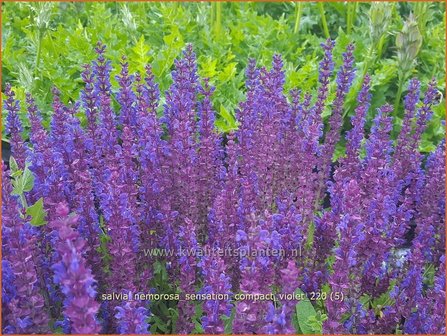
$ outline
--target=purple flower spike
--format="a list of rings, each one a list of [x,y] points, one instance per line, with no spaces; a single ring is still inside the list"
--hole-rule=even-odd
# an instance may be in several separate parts
[[[40,286],[41,282],[36,271],[37,266],[36,261],[39,256],[36,233],[32,228],[20,215],[22,210],[20,209],[17,198],[11,195],[12,189],[10,178],[6,172],[4,163],[2,161],[2,234],[3,238],[2,253],[2,262],[7,263],[6,268],[6,272],[9,266],[10,271],[9,276],[12,281],[10,289],[15,288],[14,295],[10,295],[4,309],[5,333],[21,333],[25,334],[36,333],[45,333],[49,332],[49,322],[48,309]]]
[[[19,169],[23,169],[25,166],[25,162],[27,159],[28,154],[28,150],[26,145],[23,139],[21,134],[23,130],[22,127],[22,123],[19,118],[20,106],[20,102],[15,99],[15,94],[12,89],[10,84],[8,82],[5,87],[5,93],[6,99],[4,99],[4,108],[7,114],[6,121],[6,132],[10,135],[11,151],[12,155],[18,163]]]
[[[330,78],[334,67],[334,63],[332,57],[332,52],[335,42],[329,39],[326,42],[321,44],[324,51],[324,56],[322,60],[319,65],[319,80],[320,86],[318,90],[317,101],[315,105],[315,110],[316,115],[320,117],[323,111],[328,94],[328,90]]]
[[[120,75],[116,76],[116,80],[118,81],[120,88],[117,98],[121,106],[120,123],[122,125],[126,125],[132,128],[136,126],[136,110],[134,105],[136,98],[135,94],[132,89],[134,78],[134,76],[129,75],[128,62],[126,62],[126,57],[123,56],[121,64],[121,70]]]
[[[323,42],[317,87],[306,92],[297,86],[286,93],[286,73],[293,65],[275,53],[270,66],[260,66],[250,58],[246,71],[245,99],[237,104],[231,132],[221,133],[217,127],[229,121],[222,108],[220,116],[214,108],[229,103],[215,97],[211,80],[199,78],[196,56],[191,45],[187,45],[181,57],[174,62],[171,87],[162,95],[149,64],[143,73],[129,74],[133,62],[124,58],[114,71],[103,44],[96,44],[96,60],[80,69],[84,86],[79,99],[66,104],[58,90],[54,88],[50,130],[46,130],[35,100],[28,94],[26,100],[30,126],[28,143],[21,138],[20,106],[9,84],[5,87],[6,134],[21,169],[28,165],[35,181],[17,171],[10,177],[3,164],[2,205],[2,311],[3,333],[96,333],[147,334],[152,330],[185,334],[201,331],[220,335],[230,330],[236,334],[291,334],[314,331],[354,334],[445,334],[445,141],[433,142],[433,153],[422,152],[427,140],[437,140],[424,134],[439,98],[434,79],[428,84],[426,92],[420,93],[425,84],[411,78],[405,98],[405,113],[400,133],[394,143],[392,108],[388,103],[370,112],[374,78],[365,74],[349,130],[343,129],[343,111],[355,74],[352,44],[348,45],[340,68],[334,77],[333,40]],[[297,314],[298,292],[308,296],[316,312],[307,322]],[[38,212],[42,198],[46,225],[35,227]],[[135,294],[156,294],[169,303],[144,300]],[[185,294],[201,294],[203,300],[191,301]],[[33,184],[32,190],[20,195],[20,188]],[[238,298],[236,294],[256,295]]]
[[[198,189],[197,180],[197,148],[196,133],[197,129],[196,122],[197,100],[196,102],[199,86],[198,81],[196,59],[191,45],[188,45],[183,54],[183,58],[175,61],[175,69],[172,73],[173,83],[170,88],[166,93],[166,99],[164,119],[169,137],[168,142],[169,156],[166,163],[169,168],[171,180],[167,187],[168,188],[166,196],[168,197],[173,210],[178,211],[180,224],[186,217],[196,223],[198,222],[198,214],[197,193]]]
[[[319,170],[319,180],[324,182],[329,178],[331,163],[335,148],[340,138],[340,129],[342,125],[342,117],[345,98],[351,86],[355,74],[353,53],[354,47],[351,43],[347,48],[347,50],[343,55],[343,63],[337,75],[337,87],[336,96],[333,104],[332,113],[329,119],[329,123],[330,129],[325,136]],[[322,192],[320,188],[319,195]]]
[[[222,189],[222,181],[221,177],[224,170],[223,163],[223,149],[221,145],[222,141],[221,136],[218,135],[214,127],[214,112],[211,102],[211,96],[214,89],[209,86],[208,80],[205,80],[204,86],[200,90],[204,97],[202,102],[200,102],[198,114],[199,118],[198,125],[199,141],[197,162],[199,190],[199,194],[198,199],[200,200],[198,218],[198,228],[199,240],[203,241],[208,231],[207,224],[207,219],[208,213],[213,201],[217,195],[218,191]]]
[[[208,300],[204,302],[204,310],[205,316],[202,317],[202,324],[205,332],[212,334],[220,334],[224,333],[224,323],[221,317],[224,316],[230,317],[232,306],[230,302],[231,290],[231,285],[229,276],[225,272],[225,265],[223,259],[218,256],[204,256],[199,265],[202,271],[204,278],[204,286],[201,292],[204,294],[219,294],[227,295],[227,299],[219,300]]]
[[[148,334],[149,325],[147,321],[148,317],[148,309],[142,306],[138,306],[137,301],[125,302],[122,306],[116,307],[116,312],[115,317],[118,321],[118,325],[117,329],[120,334]]]
[[[196,238],[196,229],[194,223],[190,220],[186,218],[184,226],[180,228],[179,237],[180,246],[179,253],[180,279],[180,289],[183,295],[186,293],[194,293],[195,291],[194,284],[196,279],[197,255],[198,244]],[[191,333],[194,328],[194,324],[192,321],[192,317],[194,314],[195,308],[194,303],[181,298],[179,302],[179,318],[177,322],[177,332],[181,334],[185,334]]]
[[[366,117],[370,104],[371,97],[370,90],[371,80],[369,75],[367,74],[364,79],[361,90],[357,98],[358,106],[351,120],[352,128],[347,134],[346,159],[341,159],[343,167],[344,175],[352,174],[353,170],[358,173],[360,161],[360,156],[361,144],[364,137],[364,128]],[[336,173],[343,179],[340,172]]]
[[[61,217],[49,223],[49,226],[57,232],[57,240],[55,247],[59,254],[61,259],[57,264],[53,265],[54,275],[54,281],[60,285],[65,296],[64,307],[64,315],[70,322],[72,333],[81,334],[92,334],[100,332],[101,327],[96,318],[99,308],[99,303],[95,301],[96,293],[95,288],[96,282],[92,275],[91,271],[86,264],[85,258],[83,254],[84,248],[86,243],[73,228],[77,226],[78,216],[74,215],[69,216],[69,212],[68,207],[64,204],[59,204],[55,212]]]

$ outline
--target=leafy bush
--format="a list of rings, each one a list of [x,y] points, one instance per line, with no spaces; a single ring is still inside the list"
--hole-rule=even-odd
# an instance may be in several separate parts
[[[51,128],[43,127],[41,115],[31,95],[25,99],[30,127],[29,140],[23,140],[19,115],[20,103],[10,85],[6,85],[4,107],[13,157],[9,170],[3,165],[2,199],[3,203],[3,328],[6,333],[62,332],[67,333],[314,333],[445,333],[445,317],[445,140],[440,141],[435,151],[425,156],[418,149],[439,98],[435,80],[429,82],[421,100],[421,82],[411,78],[403,105],[405,112],[395,143],[390,136],[393,129],[393,107],[387,104],[371,109],[372,77],[365,73],[349,129],[341,133],[345,103],[355,79],[354,46],[349,43],[332,85],[335,66],[332,55],[335,43],[329,39],[322,45],[324,54],[318,68],[318,84],[314,91],[294,89],[284,94],[286,80],[282,56],[274,54],[271,68],[259,67],[253,59],[247,62],[245,96],[236,109],[235,128],[226,133],[216,131],[212,100],[215,90],[208,79],[201,79],[192,46],[188,44],[181,59],[175,60],[172,83],[162,99],[150,65],[134,76],[130,70],[131,59],[121,58],[121,67],[115,78],[120,90],[115,91],[110,83],[114,72],[103,43],[96,46],[97,59],[83,68],[81,98],[65,105],[58,89],[53,89]],[[167,295],[160,299],[135,299],[137,293]],[[257,294],[259,301],[249,297],[237,299],[239,294]],[[336,153],[337,143],[345,142],[345,151]],[[189,294],[200,294],[199,300],[187,300]],[[322,117],[329,110],[327,125]],[[212,294],[224,295],[217,300]],[[374,120],[370,128],[367,119]]]
[[[52,110],[50,90],[54,84],[61,92],[61,98],[64,103],[76,100],[82,87],[80,76],[80,66],[89,62],[94,56],[91,46],[99,40],[108,45],[107,57],[118,63],[122,54],[128,54],[130,72],[142,71],[149,61],[163,93],[171,84],[170,74],[175,60],[187,43],[192,43],[198,55],[198,71],[201,76],[210,78],[210,83],[217,87],[212,103],[218,114],[217,127],[224,132],[234,128],[234,112],[245,93],[243,74],[248,58],[255,58],[260,66],[268,65],[274,53],[282,54],[286,75],[286,90],[299,86],[304,91],[314,91],[318,80],[319,44],[329,37],[337,40],[336,52],[341,53],[351,41],[355,43],[356,65],[362,75],[357,76],[347,100],[343,129],[349,129],[349,116],[354,113],[356,98],[361,88],[363,75],[368,72],[371,77],[372,108],[377,108],[389,101],[396,106],[396,129],[402,124],[403,109],[397,93],[406,89],[404,85],[411,76],[419,77],[423,86],[436,76],[439,91],[445,92],[445,7],[444,3],[289,3],[171,3],[20,3],[8,2],[3,5],[2,83],[11,82],[20,99],[25,99],[25,91],[32,93],[42,111],[44,122],[48,122]],[[415,13],[415,18],[422,43],[413,52],[416,56],[404,73],[399,50],[408,50],[407,45],[397,49],[397,37],[404,30],[411,13]],[[420,149],[429,153],[444,136],[440,122],[445,119],[445,105],[434,106],[435,115],[423,137]],[[30,126],[24,119],[26,135]],[[117,82],[113,76],[112,85],[117,88]],[[325,119],[330,111],[325,109]]]

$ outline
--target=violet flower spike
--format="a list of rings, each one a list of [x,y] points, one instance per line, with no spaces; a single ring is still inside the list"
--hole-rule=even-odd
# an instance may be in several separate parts
[[[96,295],[95,286],[96,282],[92,275],[91,271],[87,265],[83,252],[86,243],[73,228],[77,225],[78,215],[69,216],[69,212],[68,207],[64,204],[59,204],[56,211],[60,218],[49,223],[49,226],[57,232],[58,237],[55,247],[59,254],[61,259],[57,264],[53,265],[54,275],[54,281],[60,285],[65,296],[64,307],[64,314],[70,322],[71,329],[71,333],[82,334],[100,333],[101,327],[96,317],[99,308],[99,304],[95,299]]]
[[[28,155],[28,149],[22,137],[22,132],[23,130],[22,123],[19,117],[20,107],[20,101],[15,99],[15,94],[10,84],[8,82],[5,87],[5,93],[6,99],[4,99],[4,108],[7,114],[6,119],[6,133],[10,135],[11,152],[13,156],[17,162],[19,169],[24,169],[25,165]]]
[[[36,234],[31,226],[20,215],[22,211],[19,206],[17,198],[11,195],[12,189],[9,177],[5,170],[5,165],[2,161],[2,234],[4,238],[2,248],[3,261],[8,262],[11,272],[10,276],[13,277],[11,286],[15,288],[14,294],[6,304],[5,317],[6,323],[3,330],[6,333],[45,333],[49,332],[49,322],[48,309],[38,279],[36,260],[39,254],[36,242]]]

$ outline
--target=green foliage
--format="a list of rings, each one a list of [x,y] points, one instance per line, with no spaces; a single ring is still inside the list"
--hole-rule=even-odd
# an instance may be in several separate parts
[[[194,324],[194,329],[192,332],[192,334],[203,334],[204,332],[201,321],[201,317],[203,316],[203,307],[202,309],[203,302],[197,302],[195,306],[195,313],[193,317],[192,316],[192,320]]]
[[[360,299],[361,303],[365,309],[373,309],[378,316],[383,316],[383,311],[385,307],[394,304],[394,300],[391,298],[390,293],[396,286],[396,282],[397,281],[393,280],[388,287],[387,291],[379,296],[380,297],[372,298],[369,294],[364,294]]]
[[[323,322],[326,318],[326,316],[316,311],[309,299],[304,300],[300,301],[296,304],[296,319],[299,329],[302,334],[322,334],[322,326]],[[299,289],[295,290],[297,295],[304,295],[306,294]]]
[[[34,226],[41,226],[46,224],[47,222],[45,219],[47,213],[46,212],[43,207],[43,199],[42,196],[39,200],[34,203],[34,205],[30,206],[26,209],[26,214],[30,216],[31,217],[30,224]]]
[[[99,215],[99,225],[101,230],[100,235],[100,244],[97,250],[100,254],[103,262],[103,271],[107,274],[111,273],[110,272],[110,266],[111,256],[107,247],[108,244],[111,240],[110,236],[107,235],[107,230],[104,223],[104,219],[103,215]]]
[[[433,264],[427,264],[423,275],[423,280],[427,287],[432,288],[434,285],[434,281],[436,270]]]
[[[18,164],[14,157],[12,155],[10,158],[10,171],[11,177],[15,178],[16,177],[20,176],[23,172],[22,170],[19,170]]]
[[[166,301],[162,300],[152,301],[150,307],[151,315],[149,322],[151,326],[150,330],[152,334],[171,334],[175,333],[175,327],[178,316],[177,302],[172,300]],[[168,275],[165,262],[163,261],[157,260],[153,262],[154,275],[148,288],[154,288],[156,293],[171,294],[176,293],[173,285],[168,280]]]
[[[221,315],[221,318],[224,322],[224,334],[231,334],[233,333],[232,330],[233,321],[235,317],[235,309],[234,307],[231,311],[231,316]]]
[[[19,169],[16,161],[11,155],[10,159],[11,163],[11,173],[13,190],[11,194],[20,197],[22,202],[22,206],[26,208],[26,203],[24,193],[31,191],[34,185],[34,176],[27,166],[23,170]]]
[[[64,102],[76,100],[83,85],[80,79],[81,65],[92,61],[95,57],[93,47],[99,39],[108,46],[107,55],[117,65],[122,55],[128,56],[131,72],[143,71],[145,63],[150,63],[163,93],[171,83],[170,71],[186,43],[192,43],[197,54],[200,75],[209,77],[211,84],[217,87],[212,101],[217,112],[216,125],[223,133],[236,128],[234,113],[238,103],[244,99],[244,70],[250,57],[255,58],[260,65],[269,66],[274,53],[282,53],[286,72],[286,90],[296,87],[314,94],[318,77],[318,63],[321,58],[320,43],[329,35],[337,40],[335,56],[338,68],[345,46],[352,41],[356,44],[357,79],[348,96],[345,113],[344,128],[349,129],[349,118],[354,112],[357,95],[364,75],[368,73],[372,75],[372,106],[368,120],[372,119],[375,109],[386,101],[391,103],[399,101],[396,126],[403,115],[402,98],[406,90],[406,78],[417,76],[424,84],[435,76],[441,91],[445,91],[445,3],[323,3],[193,3],[156,2],[146,3],[64,2],[56,3],[31,3],[6,2],[3,7],[2,34],[3,69],[2,83],[11,82],[18,98],[23,99],[26,91],[34,95],[47,123],[51,107],[51,86],[59,87]],[[417,43],[418,51],[409,69],[397,58],[408,58],[407,53],[397,54],[402,41],[398,34],[409,29],[404,24],[413,13],[412,29],[420,32]],[[430,151],[443,136],[444,128],[439,122],[445,118],[445,105],[441,104],[436,108],[434,118],[423,138],[421,151]],[[29,127],[27,119],[23,118],[26,132]]]
[[[234,116],[227,111],[225,107],[222,104],[220,107],[220,115],[219,113],[220,118],[216,120],[216,126],[223,131],[226,132],[237,129],[237,122]]]
[[[25,169],[19,169],[18,164],[14,157],[10,156],[10,175],[12,179],[11,181],[13,189],[10,195],[18,196],[21,203],[22,208],[19,213],[22,218],[29,216],[30,224],[33,226],[41,226],[47,223],[45,219],[47,213],[44,209],[43,204],[43,198],[38,199],[32,206],[28,206],[26,199],[26,194],[32,190],[34,186],[34,176],[26,164]],[[23,208],[24,214],[22,211]]]

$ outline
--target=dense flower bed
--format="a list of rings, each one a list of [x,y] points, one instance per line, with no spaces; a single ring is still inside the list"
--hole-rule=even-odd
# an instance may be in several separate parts
[[[139,333],[158,332],[194,333],[305,333],[322,331],[326,333],[445,333],[445,141],[441,142],[434,153],[424,156],[417,149],[437,97],[436,84],[433,80],[420,100],[420,81],[411,79],[405,99],[405,116],[397,140],[391,140],[393,107],[386,104],[376,111],[370,111],[370,77],[365,75],[349,132],[340,135],[344,102],[355,75],[352,44],[343,55],[343,63],[336,75],[334,100],[329,101],[334,65],[332,57],[333,41],[323,43],[324,57],[319,66],[319,84],[316,97],[296,89],[285,95],[281,55],[274,55],[271,69],[258,68],[252,59],[246,71],[246,97],[236,112],[238,130],[220,135],[214,127],[213,86],[197,76],[196,61],[191,45],[186,48],[183,58],[176,61],[172,85],[163,97],[163,117],[156,116],[161,96],[149,65],[145,74],[129,75],[127,59],[123,58],[118,76],[119,89],[116,93],[110,84],[111,64],[104,56],[105,45],[97,44],[97,60],[83,68],[82,76],[85,86],[78,101],[65,105],[53,89],[53,114],[49,131],[43,126],[39,110],[30,95],[26,101],[31,127],[29,141],[22,140],[18,101],[8,85],[4,105],[13,158],[8,169],[3,163],[2,204],[3,265],[2,312],[4,333]],[[123,297],[148,292],[179,294],[176,301],[127,300]],[[269,300],[233,299],[238,294],[296,294],[289,299]],[[185,294],[227,294],[223,300],[186,301]],[[342,139],[346,144],[346,153],[333,162],[334,149]],[[284,251],[284,255],[239,252]],[[154,257],[146,251],[175,251]],[[364,125],[369,113],[374,116],[371,128]],[[321,116],[328,108],[331,112],[326,123]],[[203,254],[200,250],[212,249],[215,253]]]

